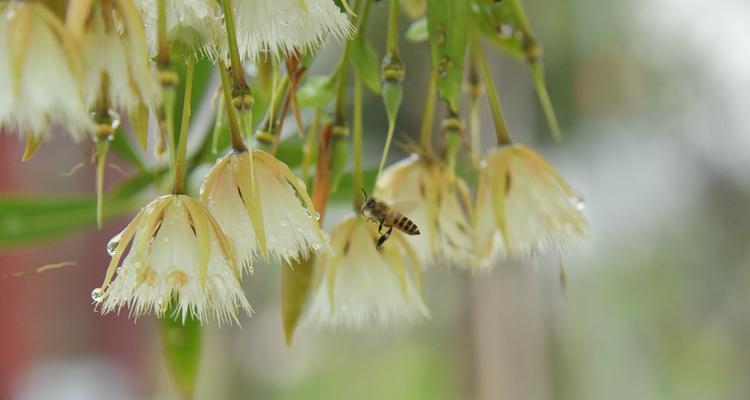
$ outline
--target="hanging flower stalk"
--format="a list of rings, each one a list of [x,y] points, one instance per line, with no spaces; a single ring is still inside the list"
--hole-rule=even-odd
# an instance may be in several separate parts
[[[499,147],[486,155],[480,165],[480,173],[476,199],[476,229],[475,233],[480,267],[491,267],[500,256],[515,256],[541,250],[548,244],[562,245],[583,235],[586,229],[586,222],[582,212],[583,204],[580,197],[540,155],[525,146],[512,144],[494,83],[481,47],[476,41],[472,47],[486,87]]]
[[[103,284],[92,292],[92,297],[104,314],[127,306],[135,316],[150,313],[163,317],[170,303],[175,302],[174,314],[184,322],[190,316],[205,322],[212,315],[221,323],[238,322],[238,310],[245,310],[248,314],[252,311],[239,284],[239,272],[234,251],[215,219],[202,203],[184,194],[186,147],[194,69],[193,61],[189,57],[182,122],[174,172],[173,194],[159,197],[141,210],[127,227],[110,242],[108,248],[112,256]],[[127,256],[120,262],[127,249]]]
[[[128,0],[93,1],[87,0],[74,0],[69,3],[66,25],[83,53],[84,76],[83,87],[85,103],[91,111],[95,126],[91,135],[96,145],[97,171],[96,187],[97,195],[97,225],[101,228],[103,216],[103,176],[109,144],[120,124],[119,110],[130,112],[144,106],[152,107],[156,104],[159,95],[156,77],[148,62],[148,52],[142,23],[136,7]]]

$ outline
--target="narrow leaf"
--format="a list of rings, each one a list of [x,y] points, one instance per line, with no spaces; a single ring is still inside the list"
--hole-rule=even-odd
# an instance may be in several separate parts
[[[314,257],[301,260],[282,266],[282,319],[287,345],[291,346],[295,330],[302,314],[309,295],[312,281]]]
[[[427,14],[429,38],[433,68],[437,69],[439,75],[437,84],[440,97],[447,102],[453,112],[458,113],[463,77],[463,67],[468,35],[470,6],[471,2],[463,0],[430,0],[428,3]]]

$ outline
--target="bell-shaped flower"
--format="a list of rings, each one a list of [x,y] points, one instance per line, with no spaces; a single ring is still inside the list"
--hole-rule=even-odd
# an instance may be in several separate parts
[[[374,325],[385,326],[425,319],[430,316],[422,298],[420,266],[416,255],[405,236],[400,232],[394,231],[388,240],[381,246],[377,246],[377,225],[358,215],[352,215],[339,223],[331,230],[332,253],[318,255],[315,266],[314,287],[306,312],[305,323],[309,325],[322,325],[358,328]]]
[[[219,323],[238,321],[238,310],[245,310],[249,315],[252,310],[240,286],[239,273],[231,246],[214,219],[205,206],[193,198],[183,195],[167,195],[158,198],[143,208],[123,231],[112,239],[107,248],[112,258],[102,286],[92,291],[92,298],[105,314],[126,306],[135,317],[151,312],[160,317],[164,315],[170,302],[174,302],[175,313],[184,321],[189,314],[204,322],[211,316],[215,316]],[[120,262],[127,249],[127,256]]]
[[[178,1],[167,1],[166,11],[167,19],[166,29],[167,33],[167,39],[171,45],[185,50],[194,55],[203,54],[212,60],[216,60],[224,46],[226,34],[224,28],[223,17],[219,1],[213,0],[180,0]],[[151,55],[156,56],[158,52],[158,0],[133,0],[143,16]]]
[[[415,155],[385,169],[378,181],[374,195],[392,206],[397,211],[405,215],[419,226],[421,234],[417,236],[411,236],[407,239],[413,246],[421,263],[426,266],[437,263],[446,263],[453,266],[468,268],[473,266],[474,251],[470,197],[468,189],[464,181],[447,170],[439,162]]]
[[[482,160],[476,198],[476,225],[475,234],[478,254],[482,261],[480,267],[490,267],[501,255],[517,256],[541,250],[550,244],[560,247],[569,241],[584,235],[587,225],[582,209],[583,203],[581,198],[541,156],[528,147],[517,145],[508,145],[497,148]]]
[[[88,107],[94,108],[100,100],[114,108],[130,111],[139,104],[152,105],[157,101],[159,87],[155,72],[150,66],[148,49],[142,22],[138,11],[131,0],[112,0],[110,7],[104,7],[103,3],[84,0],[71,0],[66,23],[82,50],[84,71],[84,99]]]
[[[81,138],[91,126],[91,120],[81,97],[81,80],[82,72],[80,56],[69,33],[57,16],[40,3],[13,1],[0,3],[0,69],[0,130],[10,132],[15,131],[27,139],[27,157],[46,135],[51,124],[65,127],[74,138]]]
[[[282,56],[314,49],[321,45],[329,34],[338,39],[347,38],[353,33],[354,29],[347,16],[333,0],[234,0],[238,49],[242,57],[254,59],[261,55],[268,56],[282,55]]]
[[[259,255],[270,255],[281,261],[297,260],[329,249],[328,240],[325,233],[319,227],[317,213],[302,181],[294,175],[287,165],[262,150],[233,152],[218,161],[209,173],[201,189],[201,199],[208,207],[229,239],[242,265],[248,269]]]

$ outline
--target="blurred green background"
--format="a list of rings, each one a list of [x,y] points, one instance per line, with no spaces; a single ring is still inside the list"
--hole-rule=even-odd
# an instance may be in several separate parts
[[[588,238],[566,250],[500,264],[489,274],[473,276],[462,271],[437,267],[425,273],[426,300],[433,319],[417,326],[355,332],[301,330],[291,348],[285,346],[281,322],[278,265],[259,266],[246,286],[257,315],[242,320],[242,328],[207,326],[196,398],[203,399],[677,399],[745,399],[750,397],[750,318],[750,211],[750,5],[747,1],[649,0],[640,2],[525,0],[528,16],[544,48],[549,92],[561,123],[564,140],[558,144],[551,139],[525,66],[503,56],[490,57],[513,138],[538,149],[585,198],[591,227]],[[169,399],[177,396],[165,368],[154,318],[127,319],[127,314],[102,316],[91,311],[90,292],[100,282],[107,260],[105,244],[128,219],[111,220],[103,232],[77,232],[54,242],[1,250],[0,270],[3,274],[50,263],[77,259],[79,266],[22,278],[0,280],[0,399]],[[21,165],[22,143],[11,137],[0,137],[1,192],[92,193],[93,168],[89,165],[71,179],[58,176],[85,156],[88,149],[59,138],[42,148],[32,161]],[[418,133],[429,60],[427,45],[401,42],[406,69],[405,96],[396,135]],[[386,122],[381,100],[371,95],[366,99],[366,147],[368,165],[375,165],[380,154]],[[331,42],[314,68],[329,72],[341,50]],[[490,117],[484,104],[482,120],[487,148],[494,143]],[[385,25],[385,4],[374,8],[375,27]],[[326,216],[328,226],[347,211],[346,203]],[[382,50],[385,33],[370,29],[371,40]],[[567,291],[560,288],[559,263],[567,268]]]

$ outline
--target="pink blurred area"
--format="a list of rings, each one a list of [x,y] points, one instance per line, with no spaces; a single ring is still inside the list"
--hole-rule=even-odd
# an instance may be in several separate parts
[[[105,249],[108,239],[117,233],[127,221],[127,216],[108,221],[100,232],[93,228],[71,233],[65,237],[34,245],[14,247],[0,251],[0,324],[2,331],[0,345],[0,398],[7,399],[29,391],[39,382],[47,379],[45,369],[37,366],[55,366],[59,360],[77,360],[86,365],[98,366],[97,360],[107,360],[124,369],[122,376],[127,380],[129,374],[140,369],[142,352],[136,351],[143,339],[145,330],[150,329],[150,320],[135,325],[132,319],[118,317],[114,315],[102,317],[94,310],[89,293],[100,284],[109,259]],[[28,162],[22,162],[23,142],[13,135],[0,135],[0,192],[4,195],[36,195],[63,196],[71,194],[94,195],[94,173],[90,158],[92,147],[89,143],[76,144],[62,134],[55,134],[52,139],[43,143],[37,153]],[[19,276],[13,274],[72,260],[77,265]],[[62,175],[83,159],[86,165],[69,177]],[[119,172],[109,169],[107,179],[110,183],[118,181]],[[142,392],[144,388],[132,387],[134,393]],[[111,163],[124,165],[112,156]],[[134,384],[142,380],[128,379]],[[55,373],[63,367],[50,369]],[[77,362],[71,362],[72,370]]]

